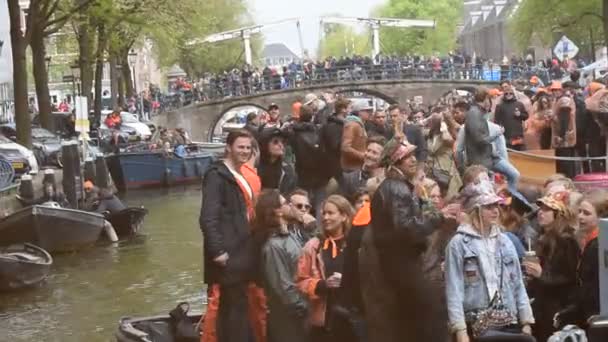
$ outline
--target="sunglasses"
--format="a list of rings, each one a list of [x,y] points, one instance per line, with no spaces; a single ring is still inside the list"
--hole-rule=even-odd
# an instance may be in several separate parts
[[[299,204],[294,204],[292,202],[292,206],[293,205],[299,210],[302,210],[307,209],[305,210],[310,210],[312,206],[309,204],[303,204],[297,203]]]

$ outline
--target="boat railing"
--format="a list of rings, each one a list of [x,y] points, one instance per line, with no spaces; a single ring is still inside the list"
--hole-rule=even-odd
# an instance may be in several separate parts
[[[507,149],[509,154],[509,161],[517,168],[521,175],[521,179],[524,183],[543,184],[547,177],[556,173],[556,161],[567,161],[576,163],[576,164],[596,161],[604,161],[608,166],[608,156],[590,157],[573,157],[555,156],[555,151],[551,149],[545,150],[541,150],[519,151],[511,149]],[[574,184],[580,189],[588,189],[593,186],[608,187],[608,176],[606,180],[602,179],[593,180],[573,179]]]

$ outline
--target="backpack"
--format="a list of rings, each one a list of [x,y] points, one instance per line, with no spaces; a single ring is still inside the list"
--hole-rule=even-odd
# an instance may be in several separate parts
[[[324,161],[325,152],[320,140],[319,128],[315,126],[313,130],[297,130],[295,133],[295,144],[293,144],[293,151],[296,157],[296,169],[315,170],[322,166]]]

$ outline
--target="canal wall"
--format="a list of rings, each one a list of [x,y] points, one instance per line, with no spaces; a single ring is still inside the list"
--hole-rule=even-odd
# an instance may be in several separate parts
[[[20,182],[18,182],[8,187],[0,190],[0,217],[6,216],[23,207],[21,203],[16,196],[18,194]],[[38,174],[32,176],[32,180],[35,197],[39,197],[42,196],[42,184],[44,177],[44,172],[42,169]],[[54,169],[56,186],[58,190],[62,190],[63,170],[61,169]]]

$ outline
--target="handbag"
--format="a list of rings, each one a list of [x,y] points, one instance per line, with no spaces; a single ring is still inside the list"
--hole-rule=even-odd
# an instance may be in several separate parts
[[[490,330],[499,330],[517,323],[517,319],[508,309],[504,304],[502,297],[503,281],[503,271],[504,265],[502,261],[502,251],[501,253],[500,286],[494,295],[488,307],[488,308],[475,312],[472,320],[471,329],[474,337],[477,338],[481,337]]]

